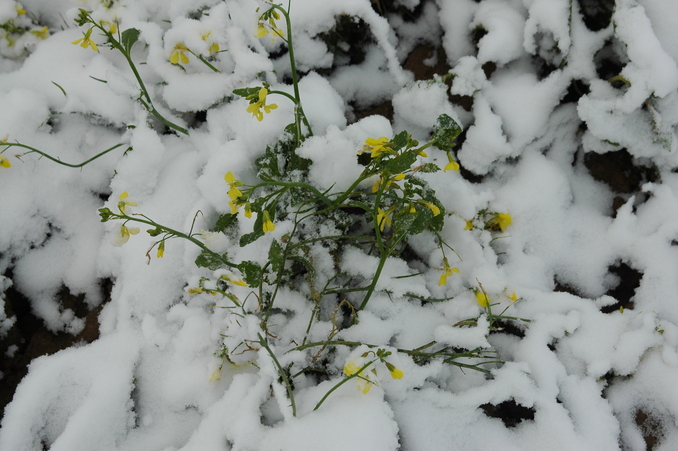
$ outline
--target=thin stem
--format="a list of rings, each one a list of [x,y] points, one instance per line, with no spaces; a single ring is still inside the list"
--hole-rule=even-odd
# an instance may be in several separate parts
[[[154,106],[149,93],[128,52],[113,35],[102,26],[95,21],[88,15],[91,23],[105,34],[108,38],[112,46],[122,53],[129,65],[139,85],[141,92],[145,99],[139,99],[149,112],[165,125],[188,136],[189,131],[173,123],[162,116]]]
[[[120,143],[110,148],[103,151],[91,158],[83,162],[78,164],[74,164],[66,163],[62,161],[57,158],[53,157],[46,153],[27,145],[19,143],[2,143],[2,145],[10,147],[14,146],[29,149],[29,152],[24,153],[23,155],[34,152],[39,154],[61,165],[70,167],[75,168],[79,168],[84,166],[94,160],[110,152],[123,145],[125,143]]]
[[[299,111],[295,111],[295,116],[297,120],[301,117],[301,118],[308,129],[309,136],[313,136],[313,132],[311,127],[302,108],[300,94],[298,86],[299,77],[297,72],[294,54],[294,49],[292,33],[292,27],[289,12],[280,6],[275,4],[271,4],[273,8],[277,9],[282,13],[285,18],[287,31],[287,37],[286,41],[288,45],[288,51],[290,59],[294,93],[296,107]]]
[[[232,268],[237,268],[239,266],[225,259],[217,253],[211,250],[203,243],[192,236],[183,233],[163,225],[161,225],[151,220],[134,217],[123,214],[122,215],[113,213],[111,218],[119,219],[123,219],[127,221],[132,221],[146,224],[161,229],[166,232],[181,238],[187,239],[215,258],[222,262],[223,264]]]
[[[293,416],[296,416],[296,408],[293,391],[290,382],[286,373],[280,364],[272,350],[270,348],[266,340],[258,333],[259,342],[266,350],[269,354],[277,367],[280,374],[285,384],[291,404],[292,412]]]
[[[330,395],[330,394],[336,390],[342,385],[348,381],[354,378],[359,377],[363,377],[359,375],[371,365],[379,359],[374,359],[366,364],[362,367],[356,372],[349,376],[348,376],[341,381],[329,390],[318,403],[313,410],[316,411],[322,404]]]

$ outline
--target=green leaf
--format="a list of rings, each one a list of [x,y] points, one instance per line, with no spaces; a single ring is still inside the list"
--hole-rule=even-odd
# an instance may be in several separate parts
[[[397,151],[407,146],[409,139],[410,136],[407,131],[402,131],[394,137],[392,141],[393,143],[393,148],[396,152]]]
[[[432,163],[427,163],[423,165],[422,165],[420,169],[420,172],[429,173],[434,173],[440,171],[440,167],[436,164]]]
[[[218,257],[204,250],[203,249],[197,258],[196,258],[195,262],[196,266],[201,267],[207,268],[211,270],[216,270],[222,268],[226,266],[222,260]],[[225,260],[227,259],[227,253],[223,253],[219,255]]]
[[[225,213],[220,216],[217,220],[214,229],[215,232],[223,232],[230,227],[236,225],[238,220],[237,215],[229,213]]]
[[[454,140],[462,131],[461,127],[449,116],[446,114],[441,114],[436,121],[435,130],[432,139],[437,141],[435,146],[444,151],[448,151],[452,149],[454,145]]]
[[[406,234],[404,235],[409,235],[413,234],[410,230],[417,219],[420,215],[418,210],[411,214],[409,211],[410,210],[408,206],[404,206],[404,207],[397,211],[393,220],[393,230],[399,235]]]
[[[261,286],[263,272],[261,266],[255,262],[249,261],[243,261],[238,265],[238,269],[240,270],[243,275],[243,279],[247,285],[253,288]]]
[[[272,271],[276,274],[283,267],[284,263],[283,251],[278,241],[274,239],[271,244],[269,251],[268,258],[271,263]]]
[[[255,231],[241,236],[239,244],[242,247],[246,246],[251,243],[256,241],[258,239],[264,235],[263,229],[260,226],[259,230],[255,230]]]
[[[245,98],[249,100],[253,100],[256,98],[258,101],[258,97],[261,87],[249,87],[245,88],[233,89],[233,93],[237,95]]]
[[[140,30],[133,28],[131,28],[124,31],[121,36],[121,44],[125,49],[128,55],[129,55],[132,47],[137,41],[140,35]]]
[[[391,174],[399,174],[409,169],[416,160],[417,156],[414,151],[407,151],[393,159],[388,161],[385,167],[385,171]]]
[[[446,212],[444,207],[440,201],[436,197],[428,200],[434,204],[440,209],[440,213],[432,218],[428,227],[431,231],[441,231],[444,225],[445,215],[446,217]]]
[[[412,223],[408,231],[408,235],[416,235],[422,232],[428,228],[430,224],[434,217],[432,211],[428,208],[424,206],[417,205],[416,209],[417,209],[418,214],[416,218]]]

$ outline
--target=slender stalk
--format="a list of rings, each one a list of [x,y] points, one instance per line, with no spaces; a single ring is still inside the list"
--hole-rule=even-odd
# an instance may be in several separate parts
[[[292,411],[293,416],[296,416],[296,406],[293,391],[288,377],[286,373],[280,364],[272,350],[270,348],[266,340],[258,333],[259,342],[266,350],[269,354],[277,367],[280,374],[286,386],[291,405]]]
[[[138,83],[141,90],[141,94],[145,99],[139,99],[148,111],[161,122],[170,128],[187,135],[189,134],[188,130],[173,123],[162,116],[154,106],[149,93],[129,53],[112,34],[94,20],[88,15],[91,23],[105,34],[114,48],[121,52],[127,61]]]
[[[19,143],[2,143],[1,145],[12,147],[14,146],[29,149],[29,152],[24,153],[23,155],[30,153],[37,153],[55,162],[64,166],[75,168],[79,168],[84,166],[94,160],[116,149],[125,143],[120,143],[110,148],[105,150],[83,162],[78,164],[73,164],[64,162],[44,152],[27,145]]]
[[[330,394],[336,390],[342,385],[352,379],[358,377],[363,377],[359,375],[371,365],[379,359],[374,359],[366,364],[362,367],[355,373],[345,378],[329,390],[312,410],[316,411],[330,395]]]
[[[126,221],[131,221],[146,224],[161,229],[165,232],[181,238],[183,238],[193,243],[209,254],[223,263],[223,264],[232,268],[237,268],[239,266],[225,259],[217,253],[211,250],[203,243],[194,237],[160,224],[159,224],[147,219],[141,219],[137,217],[134,217],[123,214],[122,215],[113,213],[110,218],[117,219],[123,219]]]
[[[291,68],[296,108],[295,115],[298,122],[299,116],[307,128],[308,128],[309,136],[313,136],[313,132],[301,105],[301,99],[298,84],[299,79],[296,66],[293,41],[291,20],[289,14],[289,9],[292,5],[288,3],[288,10],[286,10],[280,6],[272,3],[272,8],[279,10],[285,18],[287,31],[287,38],[281,37],[288,43],[288,51],[290,59]]]

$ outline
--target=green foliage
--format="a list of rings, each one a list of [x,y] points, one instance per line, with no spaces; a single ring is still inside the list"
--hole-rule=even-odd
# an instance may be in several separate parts
[[[209,252],[203,249],[198,256],[195,261],[196,266],[206,268],[212,270],[216,270],[223,267],[224,265],[223,261],[228,259],[227,253],[219,254],[215,255],[214,253]],[[150,232],[151,236],[153,236]]]
[[[121,36],[121,43],[128,55],[131,51],[132,46],[136,43],[140,35],[140,31],[134,28],[131,28],[124,31]]]
[[[321,191],[310,182],[308,174],[313,162],[297,153],[302,141],[313,133],[301,106],[293,55],[292,32],[287,11],[273,3],[260,17],[260,28],[273,32],[288,42],[293,75],[294,95],[270,90],[269,84],[235,89],[233,93],[250,101],[248,111],[260,121],[275,105],[266,103],[266,95],[280,95],[294,102],[294,119],[278,142],[266,148],[263,156],[257,159],[258,181],[249,186],[229,172],[225,177],[231,211],[218,216],[211,230],[237,240],[242,248],[269,237],[278,224],[285,223],[285,235],[276,236],[266,243],[267,253],[258,248],[252,260],[231,261],[228,254],[215,252],[204,243],[208,233],[181,232],[162,225],[143,215],[129,213],[129,207],[137,205],[127,199],[127,192],[121,195],[117,214],[107,208],[99,210],[103,221],[121,220],[121,234],[130,233],[125,224],[136,222],[151,226],[149,235],[158,239],[158,257],[162,257],[169,238],[183,238],[202,249],[194,264],[216,272],[214,281],[204,277],[189,293],[221,294],[232,302],[240,316],[256,315],[261,331],[257,340],[244,340],[230,350],[225,346],[221,353],[227,361],[234,361],[238,347],[253,350],[253,343],[270,354],[286,387],[294,413],[294,378],[312,368],[321,355],[327,355],[338,346],[366,346],[371,349],[361,355],[365,362],[344,369],[346,376],[321,399],[316,408],[340,385],[354,378],[369,391],[369,372],[376,374],[375,364],[384,366],[395,379],[403,375],[388,359],[393,353],[376,345],[332,340],[344,324],[355,324],[374,293],[387,260],[401,254],[409,237],[427,232],[436,237],[441,248],[449,247],[440,236],[447,214],[435,192],[420,175],[440,171],[438,164],[420,162],[426,148],[434,146],[449,153],[462,128],[451,118],[443,114],[437,120],[431,138],[422,145],[405,130],[390,138],[368,139],[357,157],[363,169],[347,189]],[[299,292],[309,301],[312,309],[306,334],[293,350],[300,351],[320,347],[314,356],[309,356],[308,365],[296,374],[281,366],[270,342],[276,338],[273,314],[294,315],[280,307],[280,293]],[[412,350],[398,350],[423,363],[438,358],[455,365],[482,370],[478,365],[458,362],[462,358],[487,359],[480,349],[461,354],[434,342]],[[346,274],[339,265],[346,248],[357,248],[379,260],[373,275]],[[134,70],[129,54],[140,34],[137,29],[127,29],[120,36],[120,40],[108,33],[111,45],[123,53]],[[326,341],[307,344],[314,322],[331,321],[332,327]],[[236,296],[232,285],[245,285],[256,305],[247,305]],[[239,214],[254,218],[252,231],[240,233]],[[141,100],[147,108],[154,109],[140,78]],[[79,20],[106,31],[92,21],[88,13],[82,11]],[[445,257],[444,280],[459,269],[449,267]],[[276,27],[281,16],[287,21],[286,33]],[[496,216],[497,224],[504,226],[507,218]],[[244,283],[231,273],[227,269],[240,272]],[[321,260],[325,262],[320,272],[315,264]],[[339,318],[342,311],[347,311],[348,320]]]

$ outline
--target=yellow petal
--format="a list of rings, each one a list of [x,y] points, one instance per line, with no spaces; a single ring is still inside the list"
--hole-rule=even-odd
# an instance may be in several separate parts
[[[457,172],[459,172],[460,168],[458,163],[455,161],[450,161],[445,167],[443,172],[451,170]]]
[[[476,291],[475,294],[478,305],[482,307],[486,308],[489,306],[490,300],[489,298],[484,292],[480,291]]]
[[[350,376],[356,373],[360,368],[353,362],[348,362],[344,367],[344,373],[348,376]]]
[[[399,369],[394,367],[393,369],[390,369],[390,373],[393,379],[401,379],[404,375],[403,371],[402,371]]]

